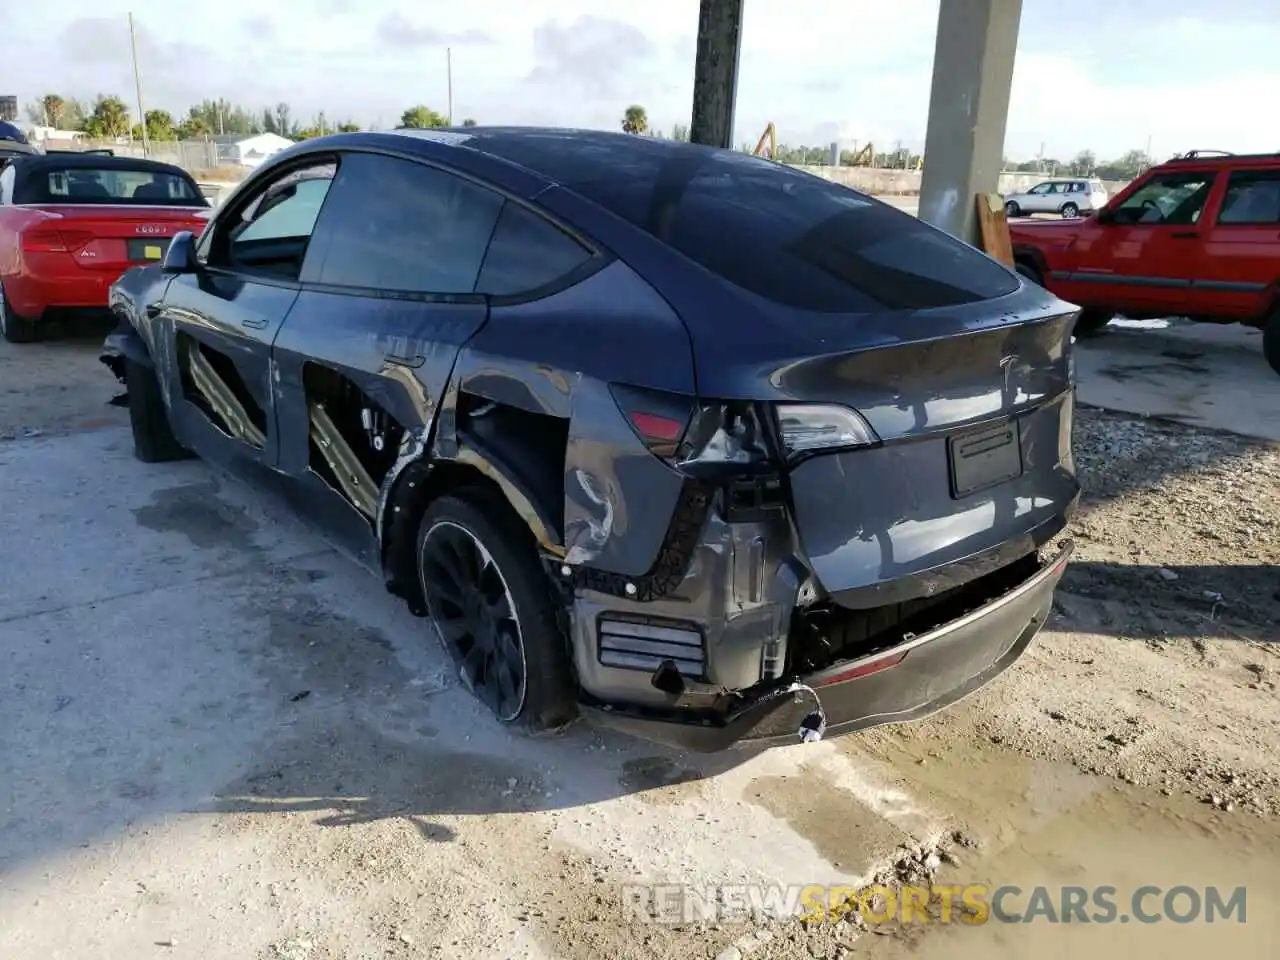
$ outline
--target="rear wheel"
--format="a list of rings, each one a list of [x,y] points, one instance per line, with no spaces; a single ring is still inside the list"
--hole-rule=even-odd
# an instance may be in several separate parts
[[[1061,215],[1065,218],[1076,218],[1079,214],[1079,209],[1076,203],[1067,202],[1061,209]]]
[[[1021,210],[1019,204],[1014,201],[1008,201],[1005,205],[1006,218],[1013,218],[1021,215]]]
[[[1277,309],[1270,317],[1264,326],[1263,335],[1263,345],[1264,355],[1270,365],[1275,372],[1280,374],[1280,309]]]
[[[418,535],[418,574],[429,617],[467,688],[505,724],[535,732],[557,729],[572,720],[576,712],[576,693],[566,640],[547,578],[528,530],[501,497],[476,488],[433,501],[423,516]]]
[[[18,316],[12,309],[8,302],[2,285],[0,285],[0,332],[6,341],[12,343],[22,343],[33,342],[39,339],[39,328],[36,322]]]
[[[192,456],[177,440],[172,431],[159,383],[154,370],[130,359],[125,360],[125,373],[128,404],[136,458],[145,463],[164,462],[186,458]]]

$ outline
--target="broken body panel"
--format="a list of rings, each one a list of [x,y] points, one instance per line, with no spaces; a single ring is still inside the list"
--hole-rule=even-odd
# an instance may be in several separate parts
[[[403,563],[426,499],[454,484],[484,479],[499,488],[533,535],[564,608],[581,705],[598,719],[656,739],[704,750],[741,740],[793,737],[806,716],[835,731],[914,718],[954,702],[1014,662],[1042,624],[1070,549],[1040,552],[1062,530],[1079,494],[1070,447],[1073,392],[1069,371],[1071,307],[1016,279],[1003,299],[933,309],[860,315],[806,313],[778,306],[715,279],[664,244],[573,193],[520,172],[505,184],[598,246],[597,260],[576,282],[531,300],[358,298],[298,281],[261,280],[204,269],[174,275],[155,268],[131,271],[113,288],[112,305],[123,321],[103,357],[116,370],[125,354],[154,362],[179,442],[254,482],[268,481],[422,612]],[[779,410],[786,404],[836,405],[869,428],[864,443],[790,451]],[[431,162],[463,163],[450,146],[426,142],[420,152]],[[331,138],[367,149],[366,137]]]

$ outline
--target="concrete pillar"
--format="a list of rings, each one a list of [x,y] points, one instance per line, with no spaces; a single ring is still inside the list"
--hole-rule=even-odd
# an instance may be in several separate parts
[[[979,245],[974,195],[996,191],[1001,167],[1022,0],[941,0],[934,63],[919,211],[920,218],[972,244]]]
[[[690,138],[691,142],[730,149],[733,145],[733,132],[744,0],[700,0],[699,21]]]

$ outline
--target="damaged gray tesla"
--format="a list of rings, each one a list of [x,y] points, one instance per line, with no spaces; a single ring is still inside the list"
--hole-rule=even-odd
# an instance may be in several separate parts
[[[126,384],[137,456],[147,462],[193,456],[275,491],[410,604],[451,655],[462,681],[502,722],[534,730],[558,727],[580,715],[684,748],[713,751],[739,741],[795,740],[921,717],[956,702],[1011,666],[1044,623],[1071,548],[1060,535],[1080,496],[1072,455],[1072,307],[963,243],[867,196],[764,159],[659,139],[585,131],[474,128],[339,135],[306,142],[270,159],[233,193],[199,235],[173,236],[162,263],[129,271],[111,290],[119,321],[102,358]]]

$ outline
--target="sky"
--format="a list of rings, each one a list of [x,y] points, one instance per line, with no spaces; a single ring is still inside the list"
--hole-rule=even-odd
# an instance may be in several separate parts
[[[392,127],[404,109],[418,103],[447,111],[446,47],[451,50],[455,117],[496,124],[539,124],[617,129],[627,104],[643,104],[653,128],[689,123],[698,1],[471,0],[446,4],[414,4],[404,0],[223,0],[215,5],[176,5],[170,0],[60,0],[55,4],[0,2],[0,91],[29,103],[48,91],[84,99],[111,92],[134,104],[127,12],[135,14],[145,104],[181,115],[192,101],[220,97],[257,108],[285,100],[304,125],[322,109],[329,120]],[[1280,0],[1024,0],[1004,153],[1015,160],[1044,155],[1064,160],[1087,148],[1104,160],[1148,146],[1159,159],[1195,147],[1247,152],[1280,150],[1276,105],[1280,99]],[[746,0],[735,140],[754,141],[771,120],[786,145],[829,143],[833,139],[921,149],[926,131],[938,0]]]

